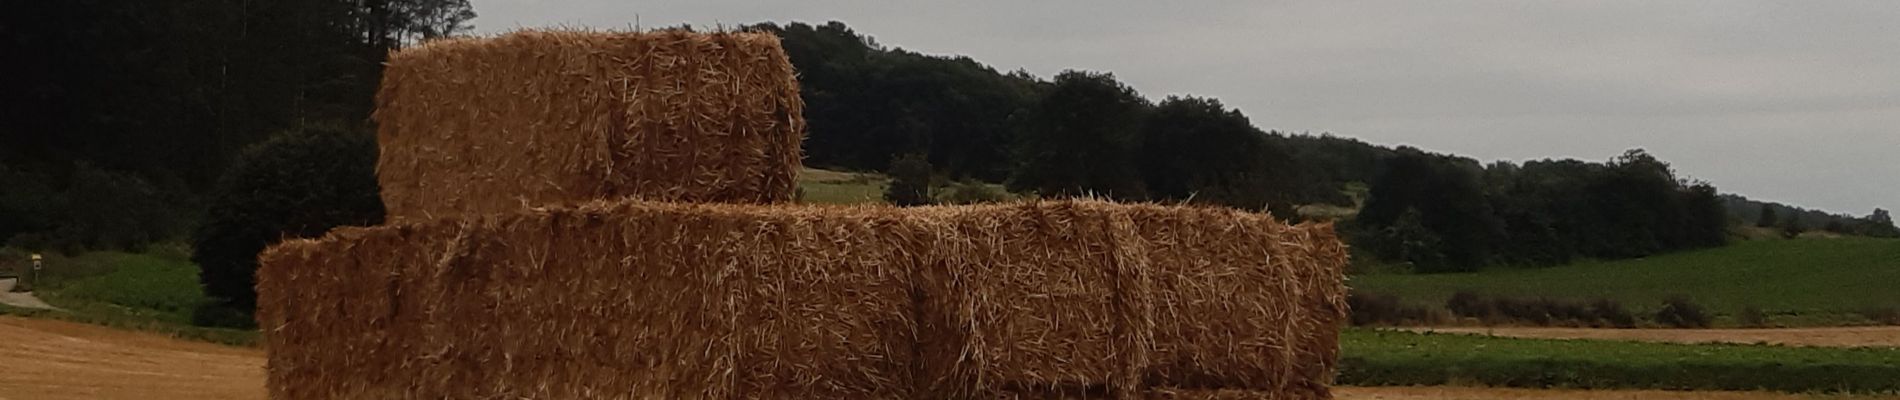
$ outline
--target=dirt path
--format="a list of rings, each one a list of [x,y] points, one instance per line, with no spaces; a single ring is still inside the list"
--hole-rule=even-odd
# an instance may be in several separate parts
[[[118,399],[141,400],[194,399],[264,399],[262,350],[186,341],[159,335],[53,320],[0,316],[0,400],[41,399]]]
[[[1685,343],[1764,343],[1797,346],[1836,347],[1900,347],[1900,326],[1879,327],[1845,327],[1766,329],[1610,329],[1531,327],[1459,327],[1405,328],[1410,331],[1472,334],[1508,337],[1617,340]]]
[[[1747,400],[1846,399],[1866,400],[1881,399],[1895,399],[1895,396],[1838,396],[1804,395],[1761,392],[1690,392],[1639,390],[1580,390],[1438,387],[1382,387],[1372,388],[1348,387],[1336,389],[1337,398],[1343,400],[1487,400],[1491,399],[1566,400]]]
[[[11,292],[12,288],[16,285],[17,279],[13,278],[0,279],[0,304],[3,304],[16,307],[46,309],[58,309],[46,303],[29,293],[15,293]]]

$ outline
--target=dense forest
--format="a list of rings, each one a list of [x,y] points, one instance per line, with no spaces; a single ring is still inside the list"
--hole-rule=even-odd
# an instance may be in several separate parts
[[[8,105],[7,117],[0,120],[0,239],[62,249],[138,247],[149,242],[181,239],[191,231],[207,202],[203,197],[246,147],[283,132],[316,128],[364,135],[383,59],[391,49],[425,39],[466,32],[474,15],[466,0],[284,0],[274,1],[216,0],[160,1],[65,0],[19,2],[0,18],[0,53],[16,56],[0,65],[0,76],[8,77],[0,102]]]
[[[966,57],[927,55],[884,46],[840,23],[755,24],[747,28],[779,34],[800,76],[809,127],[807,164],[841,170],[886,171],[902,159],[904,174],[1005,184],[1012,191],[1048,197],[1095,196],[1130,201],[1190,202],[1268,211],[1300,219],[1299,205],[1329,205],[1360,211],[1341,225],[1363,256],[1431,271],[1463,271],[1490,265],[1550,265],[1580,258],[1624,258],[1724,244],[1732,226],[1756,226],[1762,209],[1782,210],[1797,225],[1854,234],[1897,236],[1885,211],[1860,219],[1755,203],[1681,176],[1666,163],[1636,149],[1603,161],[1553,160],[1484,164],[1472,159],[1411,148],[1380,146],[1345,137],[1273,132],[1217,99],[1189,96],[1150,99],[1106,71],[1065,71],[1049,77],[998,70]],[[0,18],[0,53],[29,56],[0,65],[9,85],[0,96],[11,108],[0,127],[0,238],[13,246],[66,250],[126,248],[238,230],[267,240],[322,231],[320,222],[285,225],[320,205],[252,210],[233,218],[220,196],[252,195],[246,176],[277,176],[263,170],[230,175],[233,165],[308,165],[266,160],[276,148],[320,140],[286,139],[258,149],[269,137],[307,137],[302,131],[366,136],[381,62],[390,50],[431,38],[466,32],[474,15],[466,0],[333,0],[137,2],[76,0],[26,3]],[[371,160],[365,139],[324,147],[345,155],[282,149],[312,160]],[[338,185],[308,185],[301,190],[373,190],[343,178]],[[264,230],[225,229],[262,218]],[[368,166],[313,169],[361,174]]]

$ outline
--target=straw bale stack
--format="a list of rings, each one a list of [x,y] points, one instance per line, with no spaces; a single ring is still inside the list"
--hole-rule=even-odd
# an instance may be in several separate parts
[[[982,206],[906,208],[722,205],[614,201],[512,214],[340,230],[322,239],[290,241],[265,252],[258,280],[271,392],[278,399],[381,398],[1141,398],[1173,393],[1172,398],[1207,398],[1199,388],[1216,387],[1295,398],[1326,398],[1341,308],[1343,252],[1325,225],[1288,226],[1268,217],[1222,209],[1064,201]]]
[[[381,150],[378,174],[391,221],[518,211],[525,207],[625,197],[692,202],[771,203],[793,198],[804,125],[795,74],[776,36],[766,33],[695,33],[680,31],[617,33],[530,30],[489,38],[441,40],[397,51],[389,58],[377,100],[378,137]]]

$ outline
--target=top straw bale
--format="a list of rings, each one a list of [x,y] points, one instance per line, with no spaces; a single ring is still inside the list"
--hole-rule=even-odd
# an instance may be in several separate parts
[[[689,202],[769,203],[788,201],[793,197],[804,125],[795,74],[776,36],[762,32],[698,33],[674,30],[637,33],[561,31],[522,31],[496,37],[436,41],[396,52],[388,60],[375,114],[381,150],[378,175],[389,216],[396,221],[511,212],[528,207],[626,197]]]

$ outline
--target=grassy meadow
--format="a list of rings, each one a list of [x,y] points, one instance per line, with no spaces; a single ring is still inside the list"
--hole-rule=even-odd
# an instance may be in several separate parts
[[[889,179],[882,175],[877,174],[842,172],[809,168],[805,168],[798,174],[798,194],[800,202],[834,204],[882,203],[884,192],[889,184]]]
[[[1602,262],[1591,261],[1556,267],[1527,269],[1498,269],[1463,274],[1369,274],[1351,277],[1350,285],[1356,290],[1398,296],[1410,303],[1427,306],[1442,306],[1453,293],[1463,290],[1510,297],[1585,300],[1601,297],[1615,300],[1637,311],[1655,310],[1667,296],[1683,295],[1718,315],[1731,316],[1750,306],[1761,308],[1776,323],[1786,325],[1835,325],[1867,322],[1856,318],[1870,310],[1900,308],[1900,240],[1857,238],[1814,239],[1742,241],[1726,247],[1662,255],[1641,259]]]
[[[183,338],[235,345],[249,345],[255,342],[257,333],[249,330],[198,327],[191,325],[193,310],[207,301],[198,282],[198,267],[189,261],[185,251],[177,247],[162,247],[143,253],[107,252],[91,252],[72,257],[49,254],[34,294],[47,303],[63,310],[58,311],[36,310],[0,306],[0,314],[19,315],[51,318],[130,329],[157,332]]]

